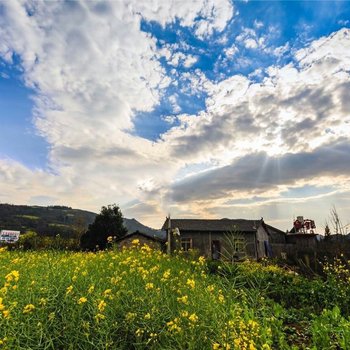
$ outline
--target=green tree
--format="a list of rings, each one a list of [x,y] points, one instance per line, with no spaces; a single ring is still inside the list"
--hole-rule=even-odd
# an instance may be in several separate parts
[[[127,229],[124,226],[122,213],[119,207],[115,204],[111,205],[103,206],[100,213],[95,217],[95,221],[89,225],[87,232],[82,236],[80,241],[82,249],[87,250],[92,250],[105,249],[107,245],[107,239],[109,236],[119,238],[123,236],[127,233]]]

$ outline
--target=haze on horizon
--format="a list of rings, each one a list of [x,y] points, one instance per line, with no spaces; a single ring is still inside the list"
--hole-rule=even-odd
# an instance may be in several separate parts
[[[125,217],[135,218],[146,225],[159,228],[169,212],[173,218],[227,218],[263,219],[282,230],[291,229],[293,217],[300,215],[314,219],[320,233],[333,205],[345,223],[349,223],[350,193],[350,1],[274,1],[184,0],[59,1],[5,0],[0,3],[0,109],[1,127],[0,150],[0,203],[43,205],[60,204],[98,212],[101,206],[113,203],[119,204]]]

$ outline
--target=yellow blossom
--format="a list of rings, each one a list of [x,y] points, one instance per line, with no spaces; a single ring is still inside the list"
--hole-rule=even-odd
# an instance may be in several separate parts
[[[70,294],[72,292],[73,288],[73,287],[71,284],[68,288],[67,286],[66,293],[66,295]]]
[[[41,306],[45,306],[47,303],[47,299],[43,298],[41,298],[39,302],[39,303]]]
[[[191,322],[196,323],[198,320],[198,316],[194,313],[192,314],[188,317]]]
[[[195,281],[192,279],[187,279],[187,280],[186,284],[192,288],[192,289],[195,288]]]
[[[178,296],[177,301],[185,304],[188,304],[188,297],[189,296],[185,295],[181,297],[179,297]]]
[[[127,316],[125,317],[127,321],[131,321],[135,319],[136,317],[136,313],[129,312],[125,315]]]
[[[146,313],[148,314],[145,314],[144,319],[150,319],[151,318],[151,314],[150,313]]]
[[[218,343],[214,343],[212,347],[213,350],[217,350],[220,349],[220,344]]]
[[[107,304],[105,304],[107,303],[103,300],[102,299],[98,305],[98,310],[101,312],[103,312]]]
[[[210,285],[206,288],[207,290],[207,291],[211,293],[212,292],[213,292],[215,288],[214,285]]]
[[[104,315],[100,313],[96,314],[95,318],[98,323],[99,321],[105,319],[105,315]]]
[[[133,244],[131,245],[139,245],[140,242],[139,239],[135,239],[134,240],[133,239],[131,243]]]
[[[9,274],[8,273],[5,277],[7,282],[9,282],[13,281],[18,282],[19,278],[19,272],[16,270],[11,271]]]
[[[181,314],[182,317],[188,317],[188,311],[183,311]]]
[[[103,294],[105,296],[111,296],[109,295],[113,292],[112,291],[111,289],[106,289]]]
[[[144,331],[143,329],[137,329],[135,333],[137,337],[141,337],[143,335]]]
[[[25,314],[30,313],[35,309],[35,306],[32,304],[29,304],[25,306],[23,310],[24,315]]]
[[[149,290],[154,288],[154,284],[152,283],[147,283],[145,287],[146,290]]]
[[[170,269],[169,269],[163,273],[163,277],[164,279],[168,279],[170,275]]]
[[[79,304],[83,304],[87,302],[87,298],[86,297],[82,297],[78,299],[77,303]]]

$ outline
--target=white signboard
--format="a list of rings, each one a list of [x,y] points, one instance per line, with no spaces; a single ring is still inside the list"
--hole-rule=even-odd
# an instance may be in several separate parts
[[[0,236],[0,242],[13,243],[18,241],[20,233],[20,231],[2,230],[1,229]]]

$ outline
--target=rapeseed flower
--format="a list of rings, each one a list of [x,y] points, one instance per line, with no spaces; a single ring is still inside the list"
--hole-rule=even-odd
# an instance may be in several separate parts
[[[125,315],[127,316],[125,317],[127,321],[132,321],[136,318],[137,314],[135,313],[129,312]]]
[[[71,284],[68,288],[67,286],[66,293],[66,295],[71,294],[73,289],[73,287]]]
[[[103,300],[102,299],[98,305],[98,310],[101,312],[103,312],[107,304],[105,304],[107,303]]]
[[[23,314],[31,313],[35,308],[36,307],[32,304],[28,304],[24,307],[23,312]]]
[[[16,270],[11,271],[9,274],[8,273],[5,277],[5,278],[8,283],[13,281],[18,282],[19,278],[19,272]]]
[[[105,319],[105,315],[104,315],[100,313],[99,313],[95,315],[95,320],[98,322],[101,320]]]
[[[79,304],[83,304],[87,302],[87,298],[86,297],[82,297],[78,299],[77,303]]]
[[[187,279],[187,280],[186,284],[192,288],[193,290],[195,287],[195,280],[191,279]]]
[[[189,296],[185,295],[181,297],[179,297],[178,296],[177,301],[185,304],[188,304],[188,297]]]
[[[192,314],[188,317],[191,322],[194,323],[198,322],[198,316],[194,313]]]
[[[112,289],[106,289],[103,294],[105,296],[110,296],[112,292]]]
[[[154,284],[152,283],[146,283],[145,288],[147,290],[153,289],[154,288]]]
[[[164,272],[163,277],[164,278],[168,278],[170,275],[170,269],[168,269],[168,270]]]

